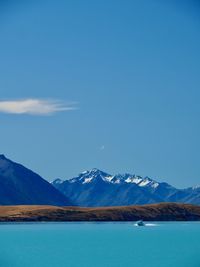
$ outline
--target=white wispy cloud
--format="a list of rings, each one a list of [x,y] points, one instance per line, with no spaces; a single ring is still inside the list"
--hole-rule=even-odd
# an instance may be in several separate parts
[[[0,112],[6,113],[17,114],[41,115],[49,115],[53,114],[57,112],[68,111],[77,109],[76,104],[77,103],[64,103],[63,101],[57,100],[47,99],[43,99],[29,98],[31,99],[26,99],[7,101],[0,101]]]

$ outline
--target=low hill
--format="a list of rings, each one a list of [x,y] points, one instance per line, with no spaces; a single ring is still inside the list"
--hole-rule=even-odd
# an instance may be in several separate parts
[[[200,221],[200,206],[196,206],[188,204],[166,203],[162,203],[160,204],[155,204],[139,206],[114,207],[98,208],[91,208],[69,207],[47,206],[37,206],[33,205],[27,206],[0,206],[0,222],[13,221],[80,221],[135,221],[141,219],[148,221]]]

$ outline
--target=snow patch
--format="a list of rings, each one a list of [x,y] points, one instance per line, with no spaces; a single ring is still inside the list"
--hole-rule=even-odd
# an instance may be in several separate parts
[[[91,178],[85,178],[82,184],[89,183],[92,181],[93,177],[89,177]]]
[[[125,182],[128,183],[132,183],[139,184],[142,180],[142,178],[136,177],[130,177],[126,179]]]

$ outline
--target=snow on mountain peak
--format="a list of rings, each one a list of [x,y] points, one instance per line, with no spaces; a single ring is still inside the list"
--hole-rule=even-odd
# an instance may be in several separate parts
[[[143,179],[143,178],[139,176],[135,176],[134,174],[134,176],[130,176],[124,181],[127,183],[132,183],[139,184]]]
[[[197,186],[193,186],[192,189],[192,190],[196,190],[200,189],[200,185],[195,185]]]
[[[56,179],[50,183],[58,184],[62,184],[64,181],[59,178]]]
[[[140,187],[149,186],[155,188],[157,188],[159,185],[159,183],[148,177],[146,177],[142,179],[138,184]]]
[[[122,183],[129,184],[135,184],[141,187],[145,187],[146,186],[154,188],[157,188],[160,184],[153,180],[148,177],[143,178],[140,176],[127,173],[123,174],[111,175],[96,168],[93,168],[93,169],[85,171],[81,173],[76,177],[69,180],[70,183],[78,182],[82,184],[87,184],[97,180],[102,181],[109,183],[116,184],[124,184]]]
[[[75,182],[79,182],[83,184],[86,184],[98,179],[101,180],[105,181],[109,181],[111,175],[108,174],[96,168],[93,168],[93,169],[85,171],[79,174],[79,176],[71,179],[69,180],[71,183]]]

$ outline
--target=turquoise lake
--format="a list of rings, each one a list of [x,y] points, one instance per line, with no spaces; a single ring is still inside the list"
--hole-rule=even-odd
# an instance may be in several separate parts
[[[3,267],[130,267],[200,267],[200,223],[196,222],[192,223],[183,222],[167,223],[157,223],[151,223],[146,227],[137,227],[132,223],[54,223],[0,224],[0,240],[1,244],[0,253],[0,266]]]

